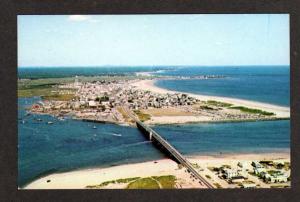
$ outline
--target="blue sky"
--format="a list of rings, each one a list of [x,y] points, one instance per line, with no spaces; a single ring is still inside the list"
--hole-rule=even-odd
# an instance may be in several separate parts
[[[145,65],[203,65],[207,66],[214,65],[289,65],[289,14],[260,15],[256,14],[226,15],[203,14],[199,15],[70,15],[18,15],[18,66],[81,66],[130,65],[134,66]]]

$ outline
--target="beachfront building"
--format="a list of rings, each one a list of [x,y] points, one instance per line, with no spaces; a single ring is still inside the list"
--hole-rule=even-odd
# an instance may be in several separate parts
[[[242,183],[241,186],[243,188],[255,188],[256,186],[256,184],[254,183]]]
[[[280,171],[272,171],[274,172],[265,173],[263,176],[264,181],[270,183],[281,183],[286,182],[288,181],[288,177],[287,173],[284,173]]]
[[[263,177],[266,172],[266,170],[264,166],[258,162],[257,161],[253,161],[251,165],[253,166],[253,170],[256,175],[262,177]]]
[[[240,183],[244,181],[246,179],[242,176],[235,176],[231,178],[230,181],[232,183]]]
[[[223,168],[222,173],[223,171],[223,176],[227,179],[231,179],[235,177],[239,176],[239,173],[237,169]]]

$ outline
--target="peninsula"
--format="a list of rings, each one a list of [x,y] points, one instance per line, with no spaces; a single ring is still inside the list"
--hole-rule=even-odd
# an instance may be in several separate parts
[[[71,82],[55,85],[56,90],[50,90],[56,94],[48,96],[42,96],[43,100],[33,105],[30,110],[33,113],[49,114],[60,117],[67,116],[87,121],[106,122],[121,124],[131,124],[134,122],[126,112],[133,112],[138,119],[148,124],[171,124],[199,122],[247,121],[266,120],[285,119],[289,119],[291,110],[287,107],[278,106],[269,104],[233,98],[210,96],[199,95],[168,90],[157,87],[154,84],[156,79],[163,79],[161,78],[137,78],[125,79],[121,77],[117,79],[112,78],[109,80],[103,79],[91,81],[80,81],[75,77],[75,82]],[[199,77],[198,79],[208,78]]]

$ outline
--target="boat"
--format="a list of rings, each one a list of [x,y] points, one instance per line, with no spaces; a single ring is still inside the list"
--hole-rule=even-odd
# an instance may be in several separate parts
[[[42,119],[38,118],[37,121],[42,121]]]
[[[25,124],[25,122],[26,121],[22,120],[22,124]]]
[[[95,126],[93,126],[93,129],[97,129],[97,127]]]
[[[119,133],[112,133],[113,136],[119,136],[119,137],[123,135]]]
[[[66,119],[63,117],[59,117],[57,118],[61,121],[64,121]]]
[[[53,122],[49,121],[50,122],[46,122],[49,124],[53,124]]]

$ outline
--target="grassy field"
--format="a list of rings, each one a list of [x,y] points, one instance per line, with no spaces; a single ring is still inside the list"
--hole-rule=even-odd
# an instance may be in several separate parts
[[[153,178],[159,182],[161,184],[162,188],[166,189],[170,189],[175,188],[176,181],[176,177],[172,175],[167,175],[169,176],[158,176],[160,177],[155,176],[151,177]]]
[[[129,122],[134,123],[134,122],[124,110],[122,107],[117,107],[118,112],[121,113],[125,121],[125,122]]]
[[[187,112],[179,108],[174,107],[170,107],[168,108],[154,108],[143,110],[142,109],[142,113],[149,114],[153,116],[184,116],[195,115],[191,112]]]
[[[214,186],[217,188],[222,188],[222,186],[218,183],[214,183]]]
[[[127,189],[158,189],[160,188],[157,182],[153,179],[149,177],[147,178],[142,178],[128,184]]]
[[[275,115],[274,113],[270,112],[263,111],[258,109],[254,109],[241,106],[236,106],[232,107],[228,107],[231,109],[235,109],[239,110],[243,112],[255,114],[259,114],[268,116]]]
[[[143,122],[151,119],[151,116],[148,114],[146,114],[142,112],[139,110],[134,110],[134,113],[138,116],[139,120]]]
[[[67,77],[63,78],[52,78],[30,79],[22,79],[18,80],[18,97],[24,97],[43,96],[52,96],[54,91],[58,90],[57,86],[62,84],[71,83],[75,81],[75,77]],[[108,81],[119,80],[130,80],[135,79],[140,77],[132,76],[89,76],[91,77],[84,76],[80,76],[79,75],[78,80],[82,82],[91,82],[104,80]]]
[[[114,180],[102,182],[101,184],[97,185],[89,185],[85,187],[87,188],[101,188],[110,184],[121,183],[127,183],[140,179],[140,177],[135,177],[133,178],[125,178]]]
[[[213,106],[220,107],[228,107],[232,106],[232,104],[223,102],[220,102],[212,100],[208,100],[206,103]]]
[[[172,175],[168,175],[164,176],[153,176],[144,178],[136,177],[130,178],[126,178],[108,181],[102,182],[101,184],[95,185],[89,185],[85,187],[88,188],[93,189],[102,188],[110,184],[119,184],[124,183],[124,184],[128,183],[127,188],[128,189],[161,189],[159,188],[170,189],[175,188],[176,181],[176,177]]]
[[[42,99],[49,100],[64,101],[69,101],[75,98],[76,98],[74,94],[49,94],[51,95],[42,96]]]

